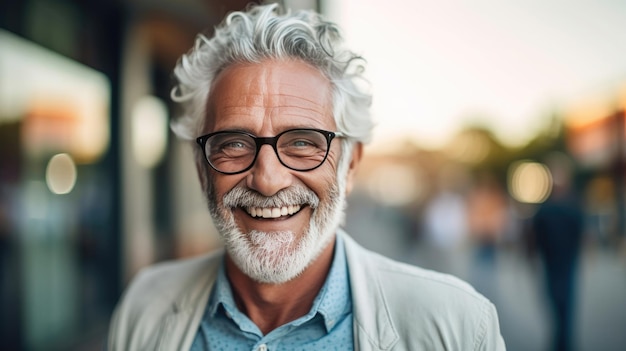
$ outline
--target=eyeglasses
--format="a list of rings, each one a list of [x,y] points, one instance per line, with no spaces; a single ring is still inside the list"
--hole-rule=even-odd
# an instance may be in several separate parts
[[[336,137],[343,137],[343,133],[314,129],[301,128],[284,131],[274,137],[257,137],[247,132],[235,131],[219,131],[198,137],[196,141],[202,149],[206,160],[213,169],[224,174],[237,174],[247,171],[254,165],[260,149],[265,144],[272,146],[281,164],[290,169],[297,171],[310,171],[322,165],[327,157],[331,142]]]

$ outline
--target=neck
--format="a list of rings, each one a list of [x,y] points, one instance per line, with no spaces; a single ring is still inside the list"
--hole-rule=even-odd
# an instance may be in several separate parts
[[[244,274],[232,261],[227,255],[226,260],[226,272],[232,287],[233,293],[237,307],[251,319],[259,328],[264,335],[281,326],[307,314],[310,310],[315,298],[323,286],[331,266],[334,252],[335,240],[331,240],[329,244],[322,252],[300,275],[290,281],[280,284],[259,283]]]

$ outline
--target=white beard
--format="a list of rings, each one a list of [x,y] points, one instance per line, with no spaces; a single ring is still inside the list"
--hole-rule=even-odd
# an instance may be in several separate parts
[[[272,197],[265,197],[252,190],[241,187],[234,188],[225,195],[222,204],[218,202],[211,186],[207,190],[207,197],[210,211],[218,231],[224,242],[227,253],[239,269],[250,278],[261,283],[280,284],[292,280],[303,272],[322,252],[330,243],[343,217],[345,205],[345,182],[339,182],[331,186],[328,202],[322,203],[313,191],[302,186],[293,187],[282,190]],[[255,230],[244,234],[236,225],[232,209],[238,207],[279,207],[291,204],[307,205],[311,207],[312,213],[309,225],[301,237],[292,231],[265,232]]]

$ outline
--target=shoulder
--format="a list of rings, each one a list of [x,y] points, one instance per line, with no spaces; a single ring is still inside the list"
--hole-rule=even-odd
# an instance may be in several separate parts
[[[399,262],[370,251],[363,249],[362,255],[363,259],[368,261],[368,265],[371,271],[371,279],[375,275],[386,300],[390,305],[399,304],[401,309],[409,309],[415,312],[430,314],[439,314],[446,309],[453,315],[481,313],[481,309],[488,308],[491,304],[489,300],[479,293],[468,283],[454,276]]]
[[[344,237],[348,256],[353,265],[370,279],[374,278],[381,284],[383,289],[393,295],[403,296],[415,298],[441,299],[452,295],[458,298],[481,301],[488,301],[477,292],[471,285],[456,277],[397,261],[368,250],[360,246],[353,239]]]
[[[124,299],[136,300],[137,297],[142,300],[161,300],[168,301],[173,299],[183,291],[187,290],[190,284],[193,284],[207,274],[209,269],[218,266],[222,257],[221,252],[218,252],[196,257],[178,260],[161,262],[147,267],[138,272],[131,282],[125,294]]]
[[[420,301],[429,300],[441,300],[449,304],[454,301],[449,298],[454,297],[454,300],[464,300],[481,303],[488,302],[486,298],[480,294],[468,283],[454,276],[395,261],[377,254],[371,253],[370,259],[377,264],[377,268],[378,278],[383,286],[396,286],[388,291],[391,296],[398,294],[400,298],[404,295],[409,295]]]
[[[144,348],[149,343],[157,340],[161,324],[167,316],[201,303],[215,278],[223,254],[219,251],[211,254],[185,259],[158,263],[142,269],[133,279],[124,293],[114,312],[109,328],[109,339],[108,343],[112,349]]]
[[[495,306],[468,283],[451,275],[441,273],[396,261],[365,249],[348,239],[347,249],[349,260],[351,278],[355,300],[355,307],[362,320],[366,320],[368,314],[388,319],[401,345],[410,349],[485,349],[499,349],[503,342],[500,335],[499,324]],[[385,311],[381,317],[380,310]]]

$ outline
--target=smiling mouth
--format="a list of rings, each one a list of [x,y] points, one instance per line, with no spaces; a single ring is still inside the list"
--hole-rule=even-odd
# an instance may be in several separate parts
[[[244,208],[245,212],[249,214],[251,217],[256,218],[270,219],[279,218],[285,216],[289,216],[295,214],[302,209],[302,205],[289,205],[289,206],[266,208],[254,207]]]

